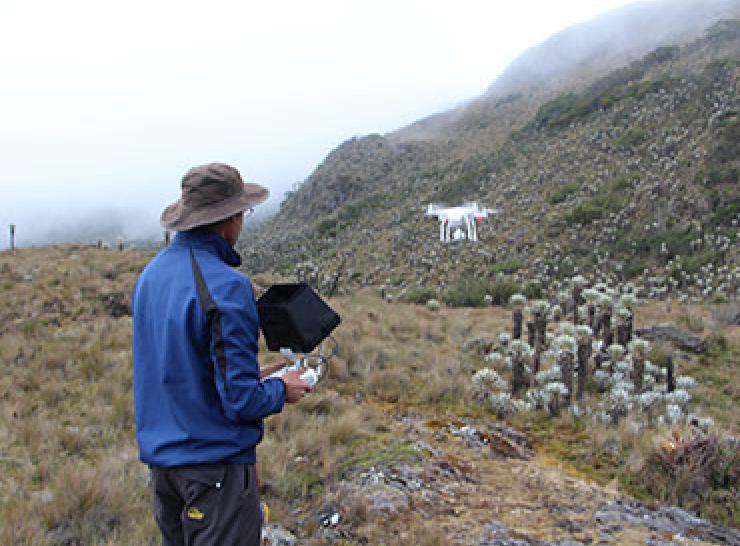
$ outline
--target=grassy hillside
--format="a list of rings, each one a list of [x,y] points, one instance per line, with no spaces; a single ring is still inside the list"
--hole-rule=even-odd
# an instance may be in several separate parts
[[[243,241],[242,248],[250,271],[274,270],[309,281],[326,292],[368,285],[422,286],[442,292],[465,277],[495,279],[499,263],[520,264],[510,275],[519,284],[534,283],[549,291],[556,291],[560,280],[575,273],[610,282],[632,280],[646,290],[681,290],[687,298],[726,298],[735,294],[737,283],[737,225],[740,220],[738,184],[738,60],[740,56],[740,22],[727,19],[713,25],[701,39],[675,46],[661,46],[635,61],[558,95],[515,93],[505,96],[485,96],[424,129],[351,139],[335,149],[297,191],[287,197],[275,219]],[[455,204],[471,199],[500,209],[498,216],[482,225],[480,244],[439,244],[435,221],[422,215],[428,202]]]
[[[344,318],[337,334],[341,349],[316,393],[267,421],[265,440],[259,449],[263,496],[272,508],[273,520],[287,527],[304,544],[476,544],[497,525],[527,541],[596,540],[606,532],[612,545],[644,544],[651,531],[624,523],[619,532],[595,521],[592,514],[616,498],[658,499],[681,504],[717,521],[739,525],[737,490],[718,479],[710,484],[679,486],[661,477],[662,447],[673,427],[662,425],[634,432],[631,417],[615,428],[564,413],[552,419],[540,410],[498,418],[494,409],[477,401],[472,374],[492,364],[485,357],[485,341],[511,329],[511,309],[433,307],[384,301],[374,291],[364,290],[329,300]],[[137,461],[131,397],[131,322],[127,307],[134,280],[152,254],[81,247],[50,247],[0,254],[0,438],[0,503],[6,522],[0,526],[0,544],[29,546],[74,545],[155,545],[158,537],[149,510],[147,469]],[[711,350],[699,356],[656,345],[653,361],[672,351],[676,357],[676,375],[688,374],[698,380],[691,411],[714,418],[714,434],[738,434],[737,411],[740,395],[734,378],[740,370],[740,330],[731,325],[737,305],[683,305],[670,301],[636,307],[636,327],[668,322],[708,337]],[[317,514],[327,505],[341,514],[340,524],[324,529]],[[696,468],[673,460],[668,470],[701,478]],[[460,432],[466,424],[492,440],[489,446]],[[718,477],[737,470],[737,452],[723,468],[712,466]],[[677,425],[678,438],[689,439],[696,433]],[[274,279],[258,275],[256,281],[264,286]],[[263,352],[263,365],[278,358]]]

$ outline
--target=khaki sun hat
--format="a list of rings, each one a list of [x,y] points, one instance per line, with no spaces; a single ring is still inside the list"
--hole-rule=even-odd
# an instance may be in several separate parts
[[[165,208],[161,215],[160,222],[165,229],[176,231],[184,231],[223,220],[241,211],[252,208],[264,202],[269,194],[269,189],[254,183],[244,183],[239,173],[234,167],[221,163],[211,163],[192,168],[183,177],[181,185],[181,198]]]

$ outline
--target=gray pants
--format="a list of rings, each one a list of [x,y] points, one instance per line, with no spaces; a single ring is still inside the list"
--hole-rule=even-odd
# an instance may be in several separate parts
[[[169,468],[151,467],[154,515],[163,537],[162,546],[260,546],[261,517],[254,465],[222,464],[210,464]]]

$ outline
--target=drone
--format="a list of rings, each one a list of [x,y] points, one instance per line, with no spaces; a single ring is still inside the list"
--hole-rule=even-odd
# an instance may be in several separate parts
[[[477,227],[477,223],[481,222],[491,214],[498,214],[498,209],[481,208],[477,202],[468,202],[458,206],[452,207],[448,207],[442,204],[430,203],[427,208],[426,216],[434,216],[438,218],[440,223],[440,241],[445,242],[454,241],[464,239],[472,241],[478,241]]]

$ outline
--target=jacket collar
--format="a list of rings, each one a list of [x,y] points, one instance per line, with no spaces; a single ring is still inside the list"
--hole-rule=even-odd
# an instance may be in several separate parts
[[[206,228],[196,228],[191,230],[177,232],[173,244],[181,245],[205,250],[215,255],[231,267],[237,267],[241,265],[242,261],[240,256],[226,240],[214,232]]]

